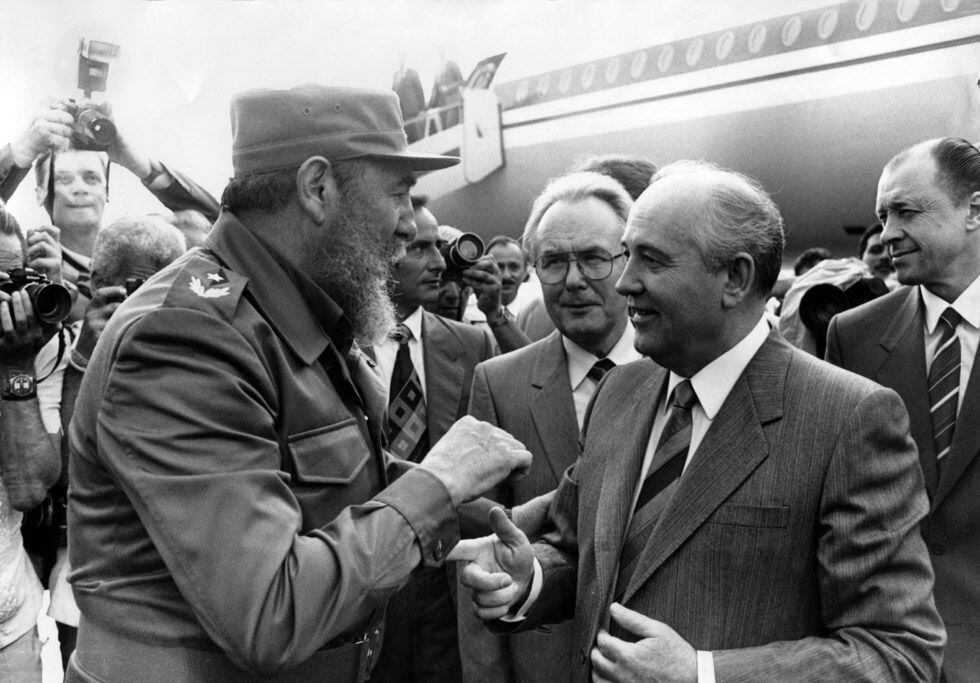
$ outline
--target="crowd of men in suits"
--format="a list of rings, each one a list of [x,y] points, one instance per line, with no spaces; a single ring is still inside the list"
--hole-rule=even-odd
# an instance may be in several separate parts
[[[766,307],[782,266],[784,234],[779,208],[756,180],[706,162],[675,161],[660,168],[635,156],[598,156],[557,175],[537,196],[520,239],[495,237],[483,258],[454,278],[445,278],[444,244],[459,235],[410,193],[417,173],[453,166],[459,159],[409,149],[398,100],[391,92],[304,86],[243,92],[232,101],[233,176],[218,203],[183,174],[135,152],[124,138],[106,154],[68,149],[69,114],[53,106],[0,153],[0,189],[7,198],[32,165],[52,225],[25,235],[10,214],[0,209],[0,281],[27,265],[69,288],[75,309],[62,326],[42,322],[27,291],[0,292],[0,521],[15,553],[0,549],[5,611],[0,614],[0,671],[40,680],[36,621],[41,579],[51,592],[68,680],[210,680],[551,681],[972,680],[980,662],[980,514],[980,384],[973,363],[980,338],[980,149],[957,137],[925,141],[898,153],[884,168],[878,185],[876,247],[887,252],[901,287],[831,321],[823,360],[786,342]],[[109,161],[129,169],[172,211],[194,210],[204,217],[207,240],[195,240],[158,216],[101,225]],[[66,508],[67,543],[22,544],[19,513],[40,507]],[[516,311],[521,286],[540,287],[540,295]]]

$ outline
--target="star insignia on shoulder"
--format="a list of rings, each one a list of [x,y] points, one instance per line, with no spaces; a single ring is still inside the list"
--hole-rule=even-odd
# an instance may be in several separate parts
[[[191,275],[189,286],[190,290],[199,297],[206,298],[214,298],[226,296],[230,293],[230,288],[226,287],[210,286],[211,282],[218,283],[225,282],[224,277],[218,273],[209,273],[205,276],[210,285],[205,287],[200,278]]]

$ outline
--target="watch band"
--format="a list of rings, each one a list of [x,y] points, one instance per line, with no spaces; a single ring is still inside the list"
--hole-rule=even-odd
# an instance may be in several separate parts
[[[496,329],[505,325],[512,319],[508,311],[504,306],[499,309],[499,315],[491,321],[488,317],[487,322],[488,326],[492,329]]]
[[[18,372],[9,375],[0,388],[0,399],[7,401],[28,400],[36,397],[36,383],[34,373]]]

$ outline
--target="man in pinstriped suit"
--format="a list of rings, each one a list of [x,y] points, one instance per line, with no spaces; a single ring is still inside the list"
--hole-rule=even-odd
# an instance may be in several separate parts
[[[492,519],[497,536],[461,543],[451,558],[470,560],[461,578],[474,592],[476,611],[499,631],[517,630],[574,617],[576,656],[572,680],[746,681],[937,680],[946,636],[932,597],[933,574],[918,528],[928,506],[904,407],[894,392],[793,349],[765,324],[763,304],[778,274],[783,243],[782,218],[767,193],[751,179],[704,163],[680,162],[661,170],[631,212],[624,240],[630,258],[616,288],[629,299],[638,350],[649,358],[611,371],[598,388],[584,425],[582,457],[563,479],[550,512],[551,531],[534,547],[496,510]]]

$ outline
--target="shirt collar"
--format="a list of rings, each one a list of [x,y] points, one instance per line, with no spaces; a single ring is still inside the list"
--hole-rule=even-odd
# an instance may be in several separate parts
[[[561,336],[566,355],[570,383],[573,391],[577,389],[595,363],[599,358],[565,336]],[[635,350],[634,343],[635,331],[632,324],[627,322],[622,335],[606,357],[613,361],[616,365],[620,365],[641,359],[642,355]]]
[[[764,315],[749,333],[733,347],[712,361],[692,377],[690,381],[699,402],[709,421],[713,420],[737,381],[769,335],[769,326]],[[672,395],[675,387],[685,379],[671,370],[668,385],[668,398]]]
[[[957,313],[961,315],[964,321],[968,323],[974,328],[980,328],[980,277],[978,277],[966,288],[954,302],[950,304],[931,292],[925,286],[919,285],[920,293],[925,310],[925,316],[926,330],[929,335],[933,334],[938,323],[941,315],[951,305]]]
[[[306,363],[312,364],[331,343],[344,356],[350,350],[353,339],[350,325],[342,310],[325,291],[313,282],[308,276],[279,255],[278,250],[259,235],[250,227],[228,211],[223,211],[208,237],[207,246],[232,270],[249,278],[247,289],[264,315],[269,319],[280,334]]]
[[[409,329],[413,336],[412,339],[421,342],[422,328],[422,308],[420,305],[400,323],[404,325]]]

